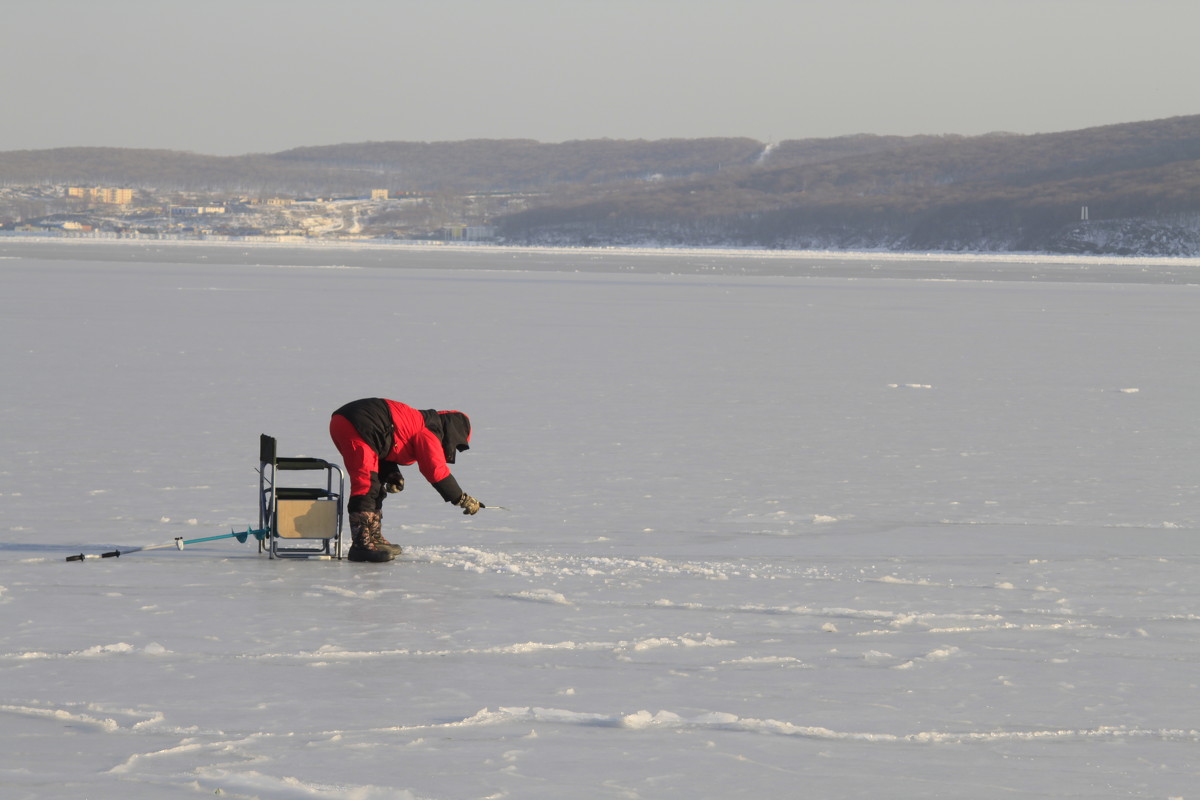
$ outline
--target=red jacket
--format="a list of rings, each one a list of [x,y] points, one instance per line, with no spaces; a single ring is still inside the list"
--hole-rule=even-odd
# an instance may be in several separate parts
[[[456,411],[419,410],[397,401],[377,398],[352,401],[334,412],[330,425],[331,437],[343,457],[351,485],[350,511],[366,510],[360,506],[377,506],[383,495],[380,475],[398,471],[396,465],[415,465],[447,502],[456,502],[463,495],[447,464],[454,462],[456,453],[469,448],[470,422],[466,415]],[[355,499],[365,496],[374,502]]]

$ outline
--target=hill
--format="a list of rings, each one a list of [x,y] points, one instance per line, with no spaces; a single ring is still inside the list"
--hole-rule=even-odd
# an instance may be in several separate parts
[[[586,192],[600,186],[629,181],[667,181],[710,176],[735,167],[804,165],[897,149],[925,142],[927,138],[861,136],[836,139],[791,141],[769,146],[748,138],[641,140],[595,140],[543,143],[530,140],[473,140],[454,142],[371,142],[299,148],[278,153],[226,157],[162,150],[107,148],[67,148],[0,152],[0,183],[11,185],[64,184],[107,184],[158,191],[307,194],[360,193],[377,188],[416,193],[557,192]]]
[[[324,194],[365,192],[373,188],[422,193],[536,192],[566,185],[593,185],[655,175],[670,179],[715,173],[724,164],[751,164],[765,146],[749,139],[656,140],[652,141],[600,140],[547,144],[524,140],[474,140],[458,142],[375,142],[299,148],[274,154],[221,157],[171,151],[110,148],[75,148],[0,152],[0,183],[115,184],[132,188],[239,193]]]
[[[797,165],[735,168],[698,179],[607,192],[603,197],[577,197],[546,204],[503,219],[501,229],[510,240],[522,242],[723,245],[793,248],[876,248],[906,250],[1029,250],[1200,255],[1200,115],[1050,134],[900,139],[872,152],[855,152]],[[787,143],[794,151],[806,152],[805,143]]]
[[[491,220],[506,242],[537,244],[626,244],[923,250],[1011,250],[1198,255],[1200,246],[1200,115],[1050,134],[906,137],[865,135],[765,143],[745,138],[574,141],[554,144],[525,140],[473,140],[457,142],[371,142],[299,148],[278,153],[224,157],[160,150],[73,148],[0,152],[0,185],[116,185],[135,189],[260,195],[361,195],[378,188],[429,195],[522,194],[519,210]]]

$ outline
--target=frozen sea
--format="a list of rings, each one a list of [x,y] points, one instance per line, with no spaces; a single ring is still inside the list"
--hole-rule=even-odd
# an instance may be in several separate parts
[[[703,252],[301,247],[0,239],[0,677],[0,798],[13,799],[229,797],[280,800],[656,798],[1200,798],[1200,490],[1200,263],[1185,261]],[[409,469],[407,489],[384,504],[384,533],[407,552],[389,565],[271,559],[232,539],[67,564],[65,556],[217,535],[256,524],[258,434],[276,435],[282,453],[336,458],[326,419],[342,402],[372,395],[471,414],[476,432],[454,470],[463,488],[494,508],[463,518]]]

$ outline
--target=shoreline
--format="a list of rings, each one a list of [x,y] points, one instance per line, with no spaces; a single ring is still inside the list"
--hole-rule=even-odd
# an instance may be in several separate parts
[[[618,255],[676,257],[694,257],[809,261],[834,259],[848,261],[878,260],[893,261],[1005,263],[1009,264],[1110,265],[1127,265],[1133,267],[1166,266],[1200,266],[1200,257],[1170,256],[1071,255],[1030,252],[912,252],[853,250],[774,250],[747,248],[659,247],[613,245],[597,247],[515,245],[365,240],[353,241],[315,239],[291,241],[252,239],[174,239],[73,236],[28,236],[0,234],[0,247],[7,243],[24,245],[72,247],[91,245],[118,247],[201,247],[270,250],[298,249],[315,251],[442,252],[509,254]]]

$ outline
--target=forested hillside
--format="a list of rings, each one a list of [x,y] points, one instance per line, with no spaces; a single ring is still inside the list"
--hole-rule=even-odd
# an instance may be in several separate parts
[[[377,142],[300,148],[279,153],[224,157],[169,151],[108,148],[74,148],[0,153],[0,182],[11,184],[59,183],[114,184],[135,188],[243,193],[315,194],[362,193],[375,189],[420,193],[535,192],[566,186],[593,186],[621,180],[680,178],[714,174],[725,166],[751,164],[764,152],[764,144],[748,139],[657,140],[653,141],[597,140],[548,144],[522,140],[477,140],[439,143]]]
[[[1022,136],[1007,134],[897,141],[894,148],[794,166],[728,169],[715,176],[546,204],[505,219],[501,228],[510,240],[547,243],[671,243],[695,245],[966,250],[1047,250],[1063,252],[1150,252],[1169,254],[1200,254],[1196,221],[1200,214],[1200,118],[1196,116],[1054,134]],[[802,151],[804,143],[788,144]]]
[[[476,140],[456,142],[372,142],[300,148],[278,153],[223,157],[160,150],[74,148],[0,152],[0,185],[113,185],[137,189],[260,195],[362,195],[374,188],[421,195],[521,194],[524,210],[490,221],[510,243],[726,245],[791,248],[855,248],[1200,254],[1200,115],[1050,134],[904,137],[864,135],[766,143],[744,138],[574,141],[554,144],[525,140]]]
[[[585,193],[599,187],[622,182],[662,182],[716,175],[729,169],[797,166],[911,147],[941,138],[863,136],[766,143],[744,138],[641,140],[595,140],[543,143],[530,140],[473,140],[453,142],[371,142],[299,148],[278,153],[223,157],[175,151],[88,147],[0,152],[0,183],[11,185],[62,184],[103,184],[145,189],[249,193],[313,194],[364,193],[373,188],[416,193],[548,192]]]

